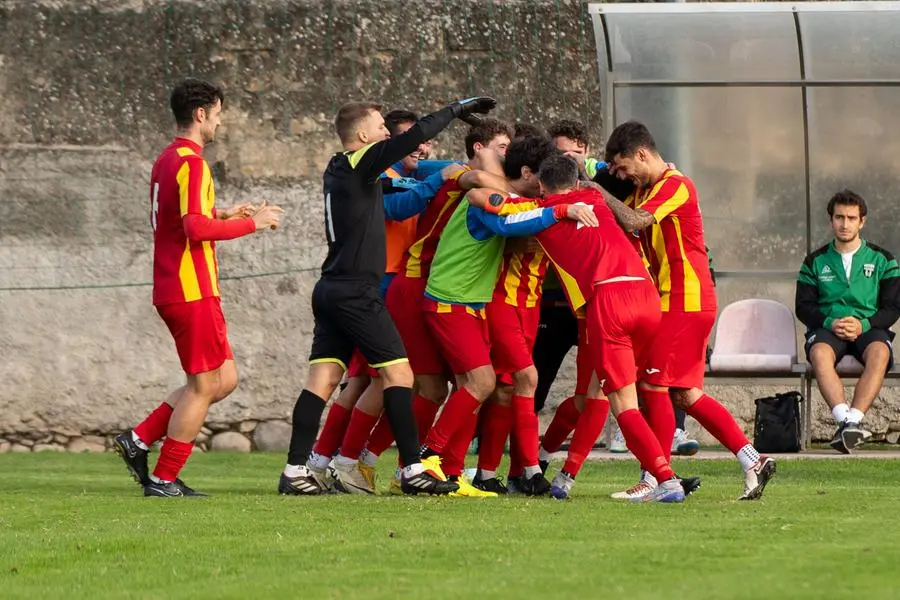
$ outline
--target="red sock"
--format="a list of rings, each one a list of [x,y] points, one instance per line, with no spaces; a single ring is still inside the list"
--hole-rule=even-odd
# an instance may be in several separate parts
[[[674,409],[668,391],[650,390],[641,389],[638,393],[642,397],[644,410],[642,411],[648,424],[653,431],[658,440],[666,460],[670,462],[671,456],[671,448],[676,427]]]
[[[330,458],[337,452],[345,435],[351,416],[351,410],[339,404],[332,403],[326,418],[325,423],[313,449],[318,454]]]
[[[370,415],[355,407],[351,415],[347,429],[340,448],[340,455],[352,459],[358,459],[361,452],[366,443],[369,438],[373,428],[378,420],[378,415]]]
[[[193,442],[185,442],[176,440],[170,437],[166,437],[161,450],[153,475],[160,480],[172,482],[178,478],[179,474],[193,451],[194,446]]]
[[[457,430],[448,442],[442,455],[442,469],[447,476],[460,476],[464,467],[466,454],[473,438],[478,419],[477,413],[473,413],[467,417],[467,419]]]
[[[534,398],[525,396],[513,395],[512,399],[513,415],[513,429],[516,433],[516,443],[524,467],[538,466],[539,457],[539,421],[534,409]]]
[[[386,413],[383,412],[380,418],[372,430],[365,448],[372,454],[379,457],[395,440],[394,433],[387,418]]]
[[[518,448],[518,444],[514,429],[510,433],[509,439],[510,455],[510,464],[508,476],[513,478],[522,476],[524,473],[524,467],[522,458]]]
[[[558,405],[557,409],[551,422],[543,436],[541,445],[546,452],[556,452],[576,427],[580,414],[578,410],[573,396],[568,398]]]
[[[431,450],[437,453],[442,454],[451,437],[466,421],[469,416],[473,415],[481,403],[464,386],[455,391],[448,399],[440,416],[431,429],[425,440],[425,445]]]
[[[152,412],[138,425],[132,430],[142,442],[148,446],[162,439],[166,434],[169,421],[173,411],[173,407],[164,402]]]
[[[413,400],[413,412],[417,427],[420,444],[424,443],[437,415],[440,405],[422,396],[416,394]]]
[[[635,456],[643,467],[647,470],[660,482],[672,478],[674,473],[664,456],[658,440],[644,418],[640,411],[636,409],[629,409],[619,414],[617,420],[628,448]]]
[[[737,454],[739,450],[750,442],[729,411],[714,398],[705,394],[685,411],[694,418],[721,443],[733,453]]]
[[[495,402],[491,402],[481,410],[484,412],[479,444],[478,469],[496,472],[502,459],[504,448],[512,427],[513,417],[512,407]]]
[[[567,473],[573,477],[577,475],[585,460],[603,431],[609,410],[609,403],[607,399],[589,399],[585,400],[585,409],[578,420],[563,469]]]

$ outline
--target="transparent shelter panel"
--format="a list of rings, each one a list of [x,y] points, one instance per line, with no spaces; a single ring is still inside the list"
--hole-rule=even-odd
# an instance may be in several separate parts
[[[777,87],[727,88],[624,87],[615,89],[616,121],[620,123],[633,118],[646,123],[655,138],[662,154],[695,181],[703,214],[706,240],[718,268],[732,270],[792,270],[806,254],[806,209],[802,98],[800,88]]]
[[[616,80],[733,80],[761,79],[791,80],[800,78],[799,55],[795,25],[791,12],[703,13],[696,12],[687,14],[629,13],[610,13],[605,16]]]
[[[900,197],[898,189],[900,174],[900,119],[897,114],[900,103],[900,88],[866,87],[837,87],[833,88],[813,88],[808,91],[810,152],[812,247],[818,247],[830,240],[832,235],[827,214],[827,202],[837,191],[848,188],[864,197],[870,211],[862,236],[896,253],[900,253]]]
[[[900,79],[900,18],[900,10],[868,10],[864,11],[844,10],[817,12],[803,10],[798,13],[808,80],[833,80]],[[890,4],[896,7],[898,3],[883,3],[885,8]]]

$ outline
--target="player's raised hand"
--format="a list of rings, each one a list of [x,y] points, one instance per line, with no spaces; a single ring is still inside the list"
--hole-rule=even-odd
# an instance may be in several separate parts
[[[475,113],[485,114],[497,106],[496,100],[490,97],[485,96],[483,97],[474,97],[455,102],[449,105],[455,117],[462,119]]]
[[[599,222],[594,211],[592,206],[581,203],[570,204],[566,214],[569,219],[577,221],[583,225],[589,227],[595,227],[599,225]]]
[[[282,208],[274,205],[270,206],[265,200],[256,208],[252,217],[256,225],[257,231],[267,228],[274,230],[280,225],[280,219],[284,212]]]
[[[254,214],[255,210],[252,203],[247,202],[218,211],[217,214],[218,218],[223,219],[243,218],[252,216]]]

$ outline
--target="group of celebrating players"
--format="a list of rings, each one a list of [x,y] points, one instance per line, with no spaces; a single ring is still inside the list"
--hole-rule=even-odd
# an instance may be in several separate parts
[[[636,502],[680,502],[700,485],[698,478],[676,476],[670,464],[677,406],[685,410],[736,456],[744,471],[743,500],[758,499],[775,472],[775,462],[755,450],[726,408],[703,392],[706,346],[717,313],[695,184],[662,158],[647,127],[633,121],[618,126],[607,141],[603,162],[586,156],[586,145],[559,134],[555,139],[534,127],[515,127],[487,115],[497,102],[482,96],[457,102],[422,118],[406,110],[381,114],[381,105],[355,101],[341,106],[334,123],[344,151],[333,155],[324,173],[325,228],[329,251],[311,298],[315,324],[307,381],[294,406],[289,454],[277,488],[281,494],[376,493],[375,466],[378,457],[395,442],[400,462],[389,493],[490,497],[514,492],[568,499],[580,468],[600,436],[610,410],[642,470],[638,484],[612,497]],[[174,89],[171,102],[180,134],[158,159],[151,178],[151,220],[154,231],[154,303],[174,337],[188,382],[136,427],[116,437],[116,447],[147,496],[203,495],[178,478],[210,405],[228,395],[238,382],[219,302],[214,242],[278,226],[281,212],[278,207],[243,205],[216,213],[209,167],[200,156],[203,144],[214,140],[224,97],[219,88],[191,78]],[[535,400],[539,376],[533,360],[543,288],[561,288],[578,325],[577,382],[573,395],[561,403],[544,435],[540,438]],[[466,164],[425,165],[429,142],[456,118],[470,126],[465,139]],[[572,435],[566,460],[551,482],[546,476],[550,457]],[[472,480],[464,475],[465,454],[477,436],[479,464]],[[166,437],[152,475],[146,462],[150,445]],[[511,465],[504,484],[497,472],[508,440]],[[319,432],[323,409],[343,380],[342,388]]]

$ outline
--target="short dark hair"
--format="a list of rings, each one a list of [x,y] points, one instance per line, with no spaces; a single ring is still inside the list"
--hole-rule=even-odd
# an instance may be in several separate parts
[[[414,112],[404,109],[395,109],[385,114],[384,117],[386,127],[392,136],[397,135],[399,131],[398,126],[403,123],[414,123],[419,120],[419,116]]]
[[[538,126],[528,123],[518,122],[514,124],[514,138],[518,138],[531,136],[538,137],[546,137],[546,132]]]
[[[827,207],[827,213],[831,219],[834,215],[834,209],[836,205],[853,206],[858,206],[860,217],[867,217],[867,205],[865,200],[858,194],[848,189],[843,189],[835,194],[829,201]]]
[[[468,158],[471,159],[475,156],[474,146],[477,142],[483,145],[489,144],[496,137],[502,135],[506,135],[511,141],[514,137],[514,131],[511,125],[498,119],[489,117],[481,118],[478,124],[470,128],[464,139],[465,151]]]
[[[347,143],[352,141],[353,134],[355,133],[354,128],[360,120],[364,119],[373,111],[381,111],[382,105],[373,102],[363,101],[354,101],[346,103],[340,107],[334,121],[336,131],[342,143]]]
[[[617,126],[612,132],[606,145],[605,154],[605,162],[611,162],[618,155],[625,157],[632,157],[641,148],[645,148],[654,152],[658,152],[655,140],[645,125],[637,121],[631,120]]]
[[[527,166],[533,173],[538,174],[542,162],[548,157],[559,152],[550,139],[544,136],[527,136],[514,139],[508,148],[503,166],[505,176],[509,179],[517,179],[521,177],[521,168]]]
[[[568,119],[563,119],[555,122],[548,127],[548,135],[552,138],[561,137],[565,137],[580,143],[586,146],[590,145],[589,137],[586,126],[582,122]]]
[[[170,106],[178,127],[188,127],[193,123],[195,111],[201,107],[208,111],[219,101],[224,105],[224,93],[220,88],[208,82],[192,77],[183,80],[174,87],[170,95]]]
[[[555,154],[549,156],[541,163],[538,174],[541,182],[549,191],[553,192],[571,188],[577,184],[579,177],[579,169],[577,163],[571,158],[562,154]]]

